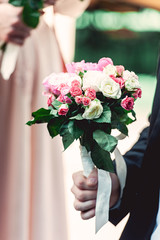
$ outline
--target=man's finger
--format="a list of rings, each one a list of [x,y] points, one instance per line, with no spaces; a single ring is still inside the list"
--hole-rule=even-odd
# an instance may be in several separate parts
[[[96,200],[88,200],[90,201],[80,202],[79,200],[75,199],[74,204],[74,208],[78,211],[85,212],[83,211],[88,211],[94,208],[95,208],[96,204]]]
[[[92,200],[96,199],[97,195],[97,190],[80,190],[80,189],[75,186],[77,185],[73,185],[72,189],[71,190],[72,192],[75,196],[75,198],[82,202],[90,200]]]
[[[94,217],[95,215],[95,208],[92,209],[88,211],[81,212],[81,217],[83,220],[87,220]]]

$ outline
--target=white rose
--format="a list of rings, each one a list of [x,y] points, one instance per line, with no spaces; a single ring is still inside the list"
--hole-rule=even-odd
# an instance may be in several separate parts
[[[103,111],[103,108],[100,101],[98,99],[94,99],[96,100],[91,101],[90,105],[87,107],[86,107],[85,111],[82,116],[84,119],[94,119],[99,118]]]
[[[84,74],[83,81],[83,85],[82,89],[85,90],[88,88],[92,88],[93,89],[97,92],[100,91],[99,88],[101,84],[101,81],[105,78],[106,78],[105,74],[103,72],[99,71],[94,71],[90,70],[85,73]]]
[[[125,88],[129,91],[134,91],[136,89],[140,88],[140,84],[138,78],[138,77],[132,70],[131,72],[127,70],[123,72],[123,78],[125,81]]]
[[[113,80],[113,79],[108,76],[108,77],[101,82],[101,86],[100,89],[105,97],[116,99],[119,99],[121,96],[121,90],[120,85]]]
[[[104,73],[109,76],[111,75],[116,76],[117,74],[117,70],[115,66],[111,64],[107,65],[105,68],[104,66],[103,73]]]

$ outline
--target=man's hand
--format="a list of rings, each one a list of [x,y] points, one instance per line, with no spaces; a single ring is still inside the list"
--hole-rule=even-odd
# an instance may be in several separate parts
[[[30,34],[31,28],[30,28],[23,23],[21,15],[22,13],[22,8],[12,6],[12,5],[7,3],[4,3],[0,4],[0,40],[6,42],[11,42],[22,46],[25,40]]]
[[[78,172],[73,174],[73,186],[71,190],[75,197],[75,199],[74,206],[76,210],[81,212],[81,215],[82,219],[86,220],[91,218],[95,216],[96,199],[97,195],[98,179],[98,173],[97,169],[94,169],[91,173],[88,178],[84,177],[82,172]],[[115,205],[119,198],[120,188],[118,177],[113,173],[111,173],[110,176],[111,176],[112,184],[112,191],[110,201],[110,206],[111,208],[114,204]]]

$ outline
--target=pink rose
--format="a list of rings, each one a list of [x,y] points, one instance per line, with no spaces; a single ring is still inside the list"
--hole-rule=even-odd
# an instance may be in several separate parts
[[[116,68],[117,74],[118,76],[122,76],[123,73],[125,69],[124,66],[120,65],[117,65]]]
[[[82,100],[83,105],[86,106],[90,105],[91,101],[91,99],[87,97],[83,97]]]
[[[77,96],[75,97],[75,101],[78,105],[81,104],[82,104],[82,96]]]
[[[48,106],[52,106],[52,103],[55,99],[56,98],[52,95],[51,94],[48,98],[47,103]]]
[[[97,63],[88,62],[86,63],[85,64],[85,69],[86,71],[90,70],[94,71],[95,69],[95,71],[99,70],[99,67]]]
[[[78,96],[82,94],[82,92],[81,88],[77,87],[71,87],[70,92],[73,97]]]
[[[68,85],[64,85],[66,86],[62,87],[60,91],[63,96],[69,93],[70,91],[70,87]]]
[[[134,99],[141,98],[142,94],[142,91],[139,87],[136,91],[136,92],[133,93],[133,97],[136,98]]]
[[[126,96],[121,102],[121,106],[128,111],[133,109],[134,103],[134,98]]]
[[[59,96],[60,94],[60,90],[58,90],[58,86],[52,86],[51,85],[50,90],[55,96]]]
[[[57,101],[62,102],[63,104],[64,100],[63,95],[59,95],[59,98],[58,96]]]
[[[58,112],[59,115],[66,115],[67,114],[69,109],[67,104],[62,104],[59,109]]]
[[[80,62],[73,62],[70,64],[66,64],[66,66],[67,72],[72,73],[76,73],[83,72],[85,68],[85,61],[83,60]]]
[[[65,87],[68,85],[64,83],[61,83],[58,87],[59,92],[60,91]]]
[[[119,77],[115,77],[114,75],[110,75],[110,76],[113,80],[119,84],[121,89],[123,88],[125,84],[125,80],[123,78]]]
[[[111,58],[106,58],[105,57],[101,58],[98,62],[98,67],[100,71],[103,71],[104,67],[105,67],[110,64],[113,65],[113,62]]]
[[[63,99],[65,103],[71,104],[72,102],[72,100],[67,96],[63,96]]]
[[[78,80],[74,80],[71,82],[71,86],[74,87],[81,87],[81,85],[79,81]]]
[[[85,96],[91,98],[89,99],[94,100],[96,97],[96,91],[94,89],[88,88],[87,88],[85,92]]]

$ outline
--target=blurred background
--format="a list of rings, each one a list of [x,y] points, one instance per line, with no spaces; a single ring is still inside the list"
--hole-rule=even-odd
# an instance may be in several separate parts
[[[111,57],[115,65],[124,65],[126,69],[134,71],[138,74],[142,89],[142,98],[136,102],[135,110],[137,115],[137,121],[129,126],[129,137],[119,142],[118,146],[122,154],[126,152],[136,141],[141,130],[148,125],[148,117],[150,113],[156,84],[156,75],[157,61],[159,53],[160,41],[160,14],[159,10],[146,7],[143,3],[131,4],[119,4],[115,1],[93,0],[88,9],[76,20],[76,36],[74,61],[79,61],[83,60],[91,62],[96,62],[102,57]],[[78,171],[82,169],[81,162],[79,155],[79,142],[73,144],[70,148],[63,153],[64,161],[65,184],[67,213],[68,219],[69,239],[72,240],[90,239],[95,240],[103,240],[105,235],[106,240],[118,240],[121,232],[127,220],[128,215],[117,227],[108,222],[95,236],[95,219],[85,221],[81,220],[80,215],[73,208],[74,199],[70,191],[72,184],[71,176],[74,171]],[[157,0],[157,8],[159,4]]]

